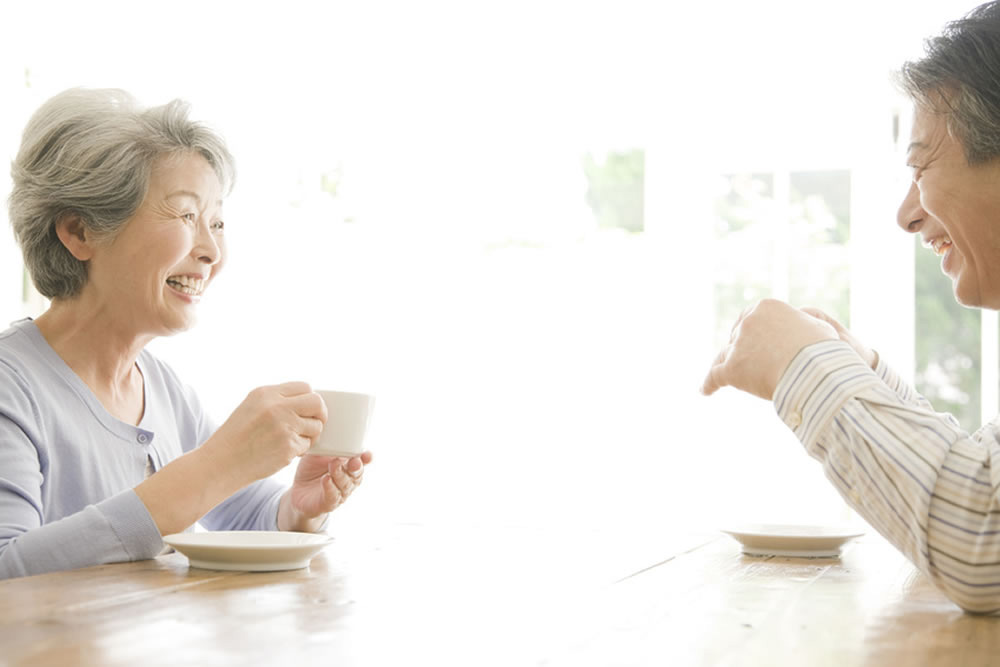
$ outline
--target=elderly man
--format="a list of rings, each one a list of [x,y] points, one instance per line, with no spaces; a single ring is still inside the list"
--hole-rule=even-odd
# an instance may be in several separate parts
[[[706,395],[728,385],[772,401],[780,418],[792,429],[850,505],[909,558],[964,610],[981,613],[1000,613],[1000,425],[996,419],[969,435],[951,416],[934,412],[930,405],[839,323],[818,310],[796,309],[780,301],[765,300],[746,310],[733,327],[730,343],[717,355],[702,388]],[[947,26],[942,35],[928,41],[925,57],[902,67],[899,83],[914,102],[915,114],[907,156],[914,177],[897,215],[902,230],[921,234],[924,244],[942,257],[941,270],[952,279],[956,300],[969,307],[1000,309],[1000,85],[1000,2],[989,2]]]

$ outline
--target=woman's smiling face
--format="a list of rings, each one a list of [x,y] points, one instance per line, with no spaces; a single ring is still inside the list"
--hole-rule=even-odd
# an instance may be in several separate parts
[[[965,306],[1000,309],[1000,159],[972,166],[968,163],[962,145],[948,130],[946,115],[919,107],[915,114],[907,162],[913,171],[913,181],[898,213],[898,224],[906,231],[921,233],[924,244],[942,256],[942,271],[952,279],[955,298]]]
[[[135,214],[112,241],[98,245],[88,265],[88,279],[86,289],[95,290],[103,309],[116,319],[135,329],[136,334],[167,335],[188,329],[194,324],[195,308],[205,290],[224,265],[226,254],[223,232],[221,186],[213,168],[201,155],[193,152],[168,155],[160,158],[154,165],[145,199]]]

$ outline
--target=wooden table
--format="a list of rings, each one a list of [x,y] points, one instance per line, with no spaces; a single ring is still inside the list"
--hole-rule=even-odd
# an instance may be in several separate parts
[[[837,665],[984,665],[1000,663],[1000,620],[963,614],[881,539],[871,533],[848,548],[842,560],[743,557],[735,541],[719,533],[644,534],[640,531],[442,528],[387,524],[348,531],[303,570],[273,573],[242,573],[189,569],[185,557],[174,553],[151,561],[103,566],[0,582],[0,665],[470,665]]]

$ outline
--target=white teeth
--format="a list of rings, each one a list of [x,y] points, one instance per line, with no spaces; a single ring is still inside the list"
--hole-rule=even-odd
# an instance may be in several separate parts
[[[930,249],[938,255],[942,255],[946,253],[948,249],[953,245],[950,239],[946,237],[940,237],[935,239],[925,241],[924,245]]]
[[[176,290],[189,295],[199,295],[204,291],[205,285],[205,280],[200,278],[196,278],[188,276],[173,276],[167,279],[167,283]]]

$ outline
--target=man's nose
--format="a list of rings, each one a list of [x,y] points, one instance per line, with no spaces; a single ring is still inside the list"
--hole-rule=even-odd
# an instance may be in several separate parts
[[[903,230],[911,233],[915,233],[919,232],[925,220],[927,214],[922,208],[920,201],[920,193],[918,188],[916,182],[911,182],[909,189],[904,199],[899,208],[897,215],[897,223]]]

